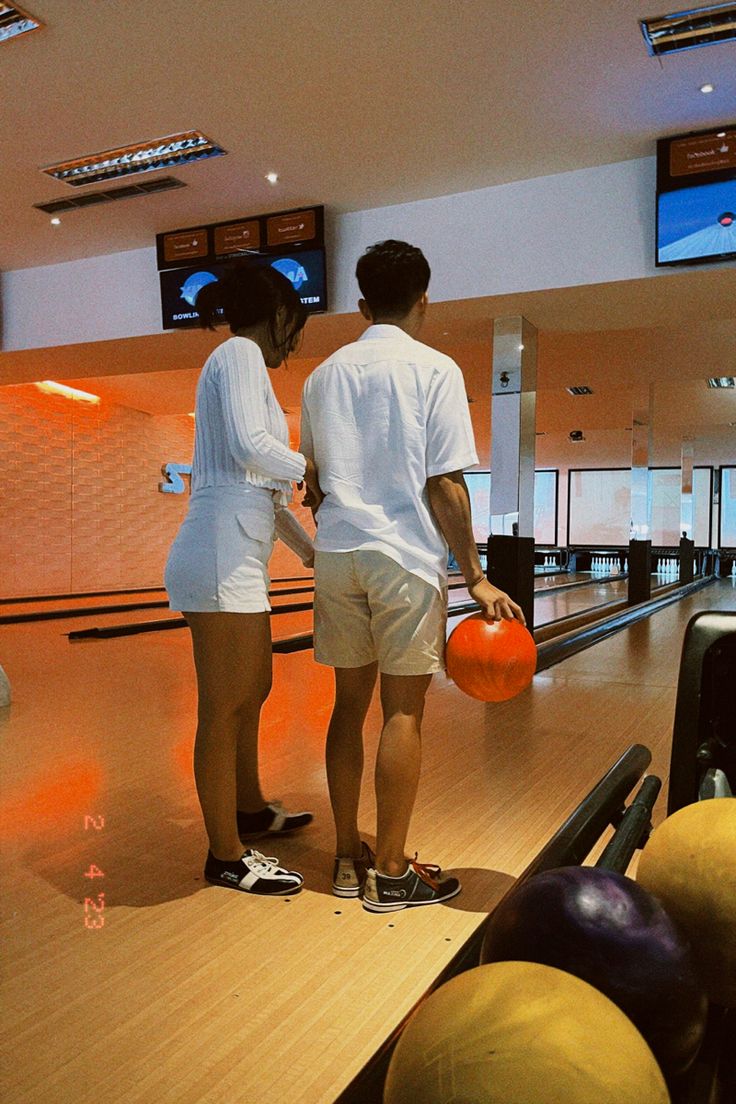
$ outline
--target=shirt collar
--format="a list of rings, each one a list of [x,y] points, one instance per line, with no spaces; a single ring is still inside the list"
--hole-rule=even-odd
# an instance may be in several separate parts
[[[409,341],[413,341],[413,338],[398,326],[384,323],[385,324],[372,324],[363,333],[358,340],[365,340],[385,338],[389,338]]]

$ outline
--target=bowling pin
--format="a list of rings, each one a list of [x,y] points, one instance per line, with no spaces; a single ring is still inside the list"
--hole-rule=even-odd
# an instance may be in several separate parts
[[[736,579],[736,560],[735,558],[732,562],[731,573],[731,578],[732,578]]]

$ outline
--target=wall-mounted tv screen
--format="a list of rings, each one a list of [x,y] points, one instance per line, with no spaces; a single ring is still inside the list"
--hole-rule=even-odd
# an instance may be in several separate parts
[[[196,297],[203,286],[219,279],[227,268],[227,264],[216,262],[211,264],[164,270],[159,273],[160,279],[163,329],[174,329],[198,326],[200,316],[196,310]],[[277,256],[254,256],[242,261],[232,262],[260,266],[271,265],[287,277],[291,282],[309,313],[325,312],[327,303],[325,271],[325,250],[321,249],[305,250]]]
[[[736,126],[725,126],[714,130],[664,139],[657,142],[657,266],[696,264],[736,259]]]

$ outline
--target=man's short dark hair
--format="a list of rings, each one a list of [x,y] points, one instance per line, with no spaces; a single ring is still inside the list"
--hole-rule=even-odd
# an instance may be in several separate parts
[[[357,262],[356,275],[362,295],[374,317],[404,317],[427,290],[431,274],[429,264],[420,249],[402,241],[386,240],[369,247]]]

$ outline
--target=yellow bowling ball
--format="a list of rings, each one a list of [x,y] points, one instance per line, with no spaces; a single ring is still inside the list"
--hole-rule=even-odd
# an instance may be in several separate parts
[[[681,808],[658,826],[642,852],[636,876],[638,882],[659,899],[672,919],[691,943],[696,966],[711,1002],[729,1007],[736,1007],[736,797],[709,799]]]
[[[526,962],[497,962],[471,969],[444,984],[419,1007],[404,1029],[391,1060],[384,1091],[384,1104],[632,1104],[670,1104],[664,1078],[647,1044],[625,1014],[599,991],[572,975],[552,967]]]

